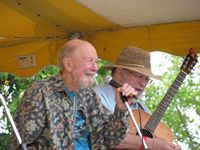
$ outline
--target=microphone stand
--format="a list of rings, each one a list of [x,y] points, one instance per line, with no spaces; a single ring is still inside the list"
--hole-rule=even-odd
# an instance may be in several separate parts
[[[144,147],[144,150],[148,150],[148,148],[145,140],[144,139],[142,134],[138,126],[132,111],[128,103],[127,97],[122,95],[121,93],[121,98],[123,102],[127,108],[130,115],[133,123],[141,140]]]
[[[3,105],[6,111],[6,113],[8,117],[13,129],[14,129],[15,134],[19,143],[22,147],[23,150],[27,150],[27,147],[25,143],[22,143],[22,140],[17,129],[12,117],[9,110],[7,106],[7,104],[3,96],[1,90],[0,92],[0,98]]]

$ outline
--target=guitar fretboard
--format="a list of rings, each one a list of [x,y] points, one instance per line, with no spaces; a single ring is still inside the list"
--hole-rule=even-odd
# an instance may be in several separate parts
[[[147,123],[146,122],[145,128],[153,133],[154,132],[162,117],[170,104],[172,100],[179,88],[185,78],[187,74],[187,73],[183,72],[185,71],[180,71],[180,72],[175,80],[171,86],[168,90],[167,92],[158,106],[151,116]]]

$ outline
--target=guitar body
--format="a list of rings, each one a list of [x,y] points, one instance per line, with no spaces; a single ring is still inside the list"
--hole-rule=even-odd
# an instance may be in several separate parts
[[[143,135],[148,136],[149,138],[149,136],[145,134],[146,132],[146,131],[150,133],[153,137],[157,137],[167,141],[172,142],[173,140],[173,134],[171,130],[168,126],[161,122],[159,123],[154,132],[155,133],[152,133],[146,129],[144,127],[151,116],[151,115],[140,109],[140,110],[136,109],[132,111],[137,123],[140,129],[142,126],[142,131]],[[136,135],[137,133],[137,131],[133,123],[131,118],[129,116],[130,129],[129,133]],[[140,117],[141,115],[141,121],[142,125],[140,126]],[[140,113],[139,115],[139,110],[140,112]],[[144,133],[143,133],[143,132],[144,131]]]

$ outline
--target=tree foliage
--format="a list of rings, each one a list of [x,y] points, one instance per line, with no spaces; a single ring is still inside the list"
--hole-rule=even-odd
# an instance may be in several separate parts
[[[174,136],[174,140],[184,143],[188,145],[188,149],[195,150],[200,149],[200,143],[199,145],[200,138],[198,134],[200,126],[189,112],[193,112],[198,118],[200,120],[199,115],[200,117],[200,71],[198,70],[200,66],[198,62],[195,68],[196,68],[193,74],[188,75],[181,86],[179,90],[173,99],[162,120],[164,122],[173,130]],[[34,76],[29,78],[20,78],[13,75],[4,73],[0,74],[0,79],[5,82],[0,86],[0,90],[1,90],[7,102],[9,108],[13,116],[14,117],[19,106],[21,98],[24,92],[27,88],[33,81],[42,79],[53,75],[58,73],[58,68],[54,66],[51,66],[44,69]],[[162,78],[159,82],[155,81],[151,82],[146,89],[143,99],[148,107],[153,112],[160,102],[168,89],[173,82],[177,75],[180,70],[178,66],[180,66],[182,59],[178,57],[166,55],[166,59],[171,62],[172,66],[168,70],[167,72],[163,74]],[[0,149],[7,149],[9,141],[10,132],[12,129],[7,117],[4,111],[0,119]],[[109,62],[102,60],[99,63],[99,70],[97,78],[97,81],[100,85],[103,81],[103,76],[111,74],[106,70],[101,67]],[[165,64],[160,64],[159,68],[165,67]],[[193,125],[191,128],[191,124]]]

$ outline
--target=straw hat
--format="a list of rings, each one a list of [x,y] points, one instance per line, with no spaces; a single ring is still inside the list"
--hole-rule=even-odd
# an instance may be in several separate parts
[[[160,76],[157,76],[152,73],[151,69],[150,58],[150,54],[149,52],[139,48],[135,47],[128,47],[124,49],[123,50],[117,59],[115,63],[103,66],[106,68],[111,69],[117,67],[124,68],[130,70],[132,70],[155,79],[160,79]]]

